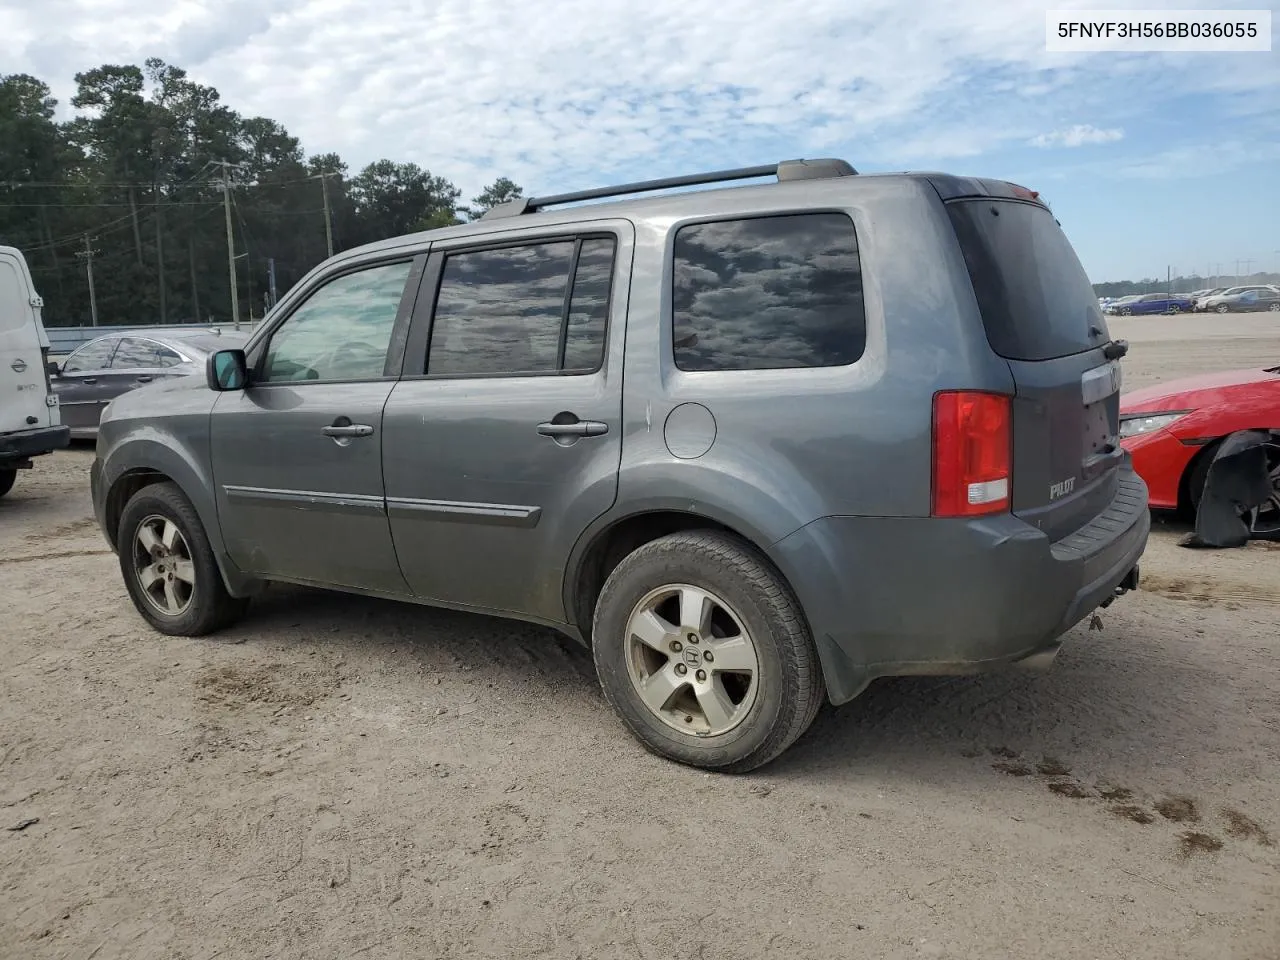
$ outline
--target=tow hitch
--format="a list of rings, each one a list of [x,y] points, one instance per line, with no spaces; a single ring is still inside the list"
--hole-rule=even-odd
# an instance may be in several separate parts
[[[1136,564],[1125,576],[1117,586],[1112,596],[1107,598],[1099,605],[1099,609],[1105,609],[1113,602],[1115,598],[1138,588],[1140,576],[1139,572],[1139,568]]]

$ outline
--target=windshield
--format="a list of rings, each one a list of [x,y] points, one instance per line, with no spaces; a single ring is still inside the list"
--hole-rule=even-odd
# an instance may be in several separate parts
[[[1004,358],[1019,360],[1045,360],[1080,353],[1101,345],[1108,339],[1107,325],[1088,278],[1064,232],[1047,209],[1035,203],[984,199],[955,201],[947,205],[951,220],[960,242],[991,347]]]

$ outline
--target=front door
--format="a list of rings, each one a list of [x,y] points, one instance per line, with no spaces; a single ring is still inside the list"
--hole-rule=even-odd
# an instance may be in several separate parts
[[[388,511],[396,550],[409,585],[421,598],[556,622],[566,620],[561,593],[566,559],[581,532],[614,503],[621,452],[621,383],[627,276],[633,243],[630,223],[609,221],[592,233],[568,233],[485,249],[456,246],[433,256],[411,330],[402,380],[391,393],[384,419],[384,456]]]
[[[113,396],[110,387],[110,362],[119,342],[119,337],[104,337],[85,344],[72,353],[62,364],[59,374],[52,385],[59,398],[62,423],[70,428],[72,435],[79,437],[92,436],[98,425],[102,411]]]
[[[259,576],[391,594],[408,593],[397,563],[386,516],[382,473],[383,407],[395,381],[391,370],[397,322],[408,323],[411,260],[361,266],[318,283],[252,351],[250,384],[243,390],[220,393],[211,417],[211,451],[220,526],[229,555],[240,569]]]

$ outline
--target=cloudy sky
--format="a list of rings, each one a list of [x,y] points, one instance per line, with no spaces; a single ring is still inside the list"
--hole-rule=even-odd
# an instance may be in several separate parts
[[[1271,53],[1095,54],[1045,53],[1045,5],[1015,0],[742,0],[292,0],[0,0],[1,73],[28,72],[43,78],[65,103],[75,72],[108,62],[134,62],[156,55],[220,90],[226,102],[245,115],[265,115],[284,123],[310,153],[338,150],[353,168],[380,157],[415,161],[473,193],[498,175],[511,176],[531,194],[802,156],[841,156],[865,171],[926,168],[1013,179],[1040,190],[1055,208],[1095,281],[1237,266],[1280,269],[1280,44]],[[1207,2],[1142,4],[1129,0],[1126,7],[1213,7]]]

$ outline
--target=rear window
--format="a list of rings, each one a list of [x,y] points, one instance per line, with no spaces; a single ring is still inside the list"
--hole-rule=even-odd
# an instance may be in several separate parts
[[[1031,203],[982,199],[948,203],[948,211],[964,255],[991,349],[1007,359],[1037,361],[1077,354],[1105,343],[1110,336],[1093,288],[1069,241],[1048,210]]]

